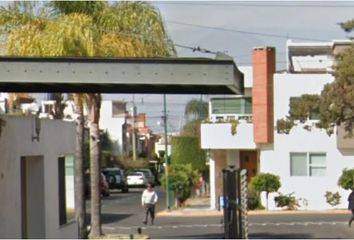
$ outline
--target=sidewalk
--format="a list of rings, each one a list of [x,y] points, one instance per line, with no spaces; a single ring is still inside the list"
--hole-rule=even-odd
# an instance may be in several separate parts
[[[191,198],[187,200],[184,208],[178,209],[174,209],[170,211],[165,210],[157,213],[157,216],[176,217],[187,217],[210,216],[223,216],[223,210],[218,211],[214,209],[210,209],[210,203],[209,205],[210,197],[194,197],[196,198]],[[267,215],[284,214],[349,214],[349,211],[346,209],[330,209],[326,210],[269,210],[271,211],[263,210],[256,210],[248,211],[248,215],[264,215],[269,214]]]
[[[208,197],[194,197],[186,200],[185,207],[180,209],[174,209],[170,211],[166,210],[157,213],[157,216],[173,216],[178,217],[178,216],[182,217],[209,216],[221,216],[223,215],[223,211],[213,210],[215,209],[210,209],[210,198]]]

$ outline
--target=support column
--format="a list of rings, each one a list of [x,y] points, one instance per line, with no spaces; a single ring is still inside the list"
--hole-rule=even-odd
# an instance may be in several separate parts
[[[209,164],[209,170],[210,188],[210,209],[215,209],[217,208],[217,204],[216,187],[216,176],[215,171],[216,173],[215,165],[215,161],[210,155]]]

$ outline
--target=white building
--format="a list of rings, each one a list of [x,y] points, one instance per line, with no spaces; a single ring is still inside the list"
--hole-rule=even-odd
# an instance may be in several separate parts
[[[1,156],[0,167],[0,187],[1,191],[0,198],[0,238],[35,238],[39,239],[50,238],[78,238],[78,227],[74,215],[74,158],[76,141],[75,140],[75,124],[58,120],[38,119],[30,117],[1,116],[0,147]]]
[[[126,102],[122,101],[111,101],[105,100],[101,102],[100,119],[99,125],[101,129],[108,132],[113,144],[113,154],[115,155],[122,154],[124,149],[124,145],[126,141],[126,123],[127,115],[126,106]]]
[[[329,137],[325,130],[314,127],[317,120],[309,120],[292,128],[289,134],[277,133],[276,128],[277,120],[282,119],[289,115],[289,104],[291,100],[304,94],[320,94],[325,84],[333,81],[332,70],[334,55],[349,45],[350,41],[336,41],[325,43],[295,43],[288,41],[288,71],[283,73],[275,73],[275,48],[254,48],[253,53],[253,69],[251,73],[249,68],[239,68],[245,75],[245,92],[244,96],[216,97],[210,100],[210,123],[203,124],[201,128],[202,142],[202,148],[210,150],[210,176],[211,208],[217,208],[217,197],[222,195],[222,169],[229,165],[247,169],[249,179],[260,172],[271,173],[279,176],[282,185],[279,191],[283,194],[293,194],[299,200],[300,208],[305,209],[327,209],[332,207],[326,202],[325,191],[339,192],[341,196],[341,204],[335,207],[346,208],[348,192],[340,188],[336,183],[344,168],[354,168],[354,143],[349,139],[343,139],[341,128]],[[273,198],[279,194],[274,193],[269,195],[269,209],[277,209]],[[238,119],[237,134],[232,134],[232,119]],[[262,200],[265,207],[265,195]]]

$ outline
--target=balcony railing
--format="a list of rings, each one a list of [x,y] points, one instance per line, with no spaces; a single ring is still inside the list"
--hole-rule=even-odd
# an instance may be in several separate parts
[[[210,122],[214,123],[221,122],[227,122],[231,120],[239,120],[240,122],[244,122],[243,121],[248,123],[252,123],[253,119],[252,118],[252,114],[212,114],[210,117]]]

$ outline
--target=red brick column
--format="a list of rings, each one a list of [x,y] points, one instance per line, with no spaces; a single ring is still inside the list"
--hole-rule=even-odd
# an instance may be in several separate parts
[[[273,143],[274,128],[273,89],[273,76],[275,72],[275,48],[271,47],[265,47],[261,48],[253,48],[253,77],[252,100],[253,123],[254,129],[254,139],[255,143],[260,144]]]

